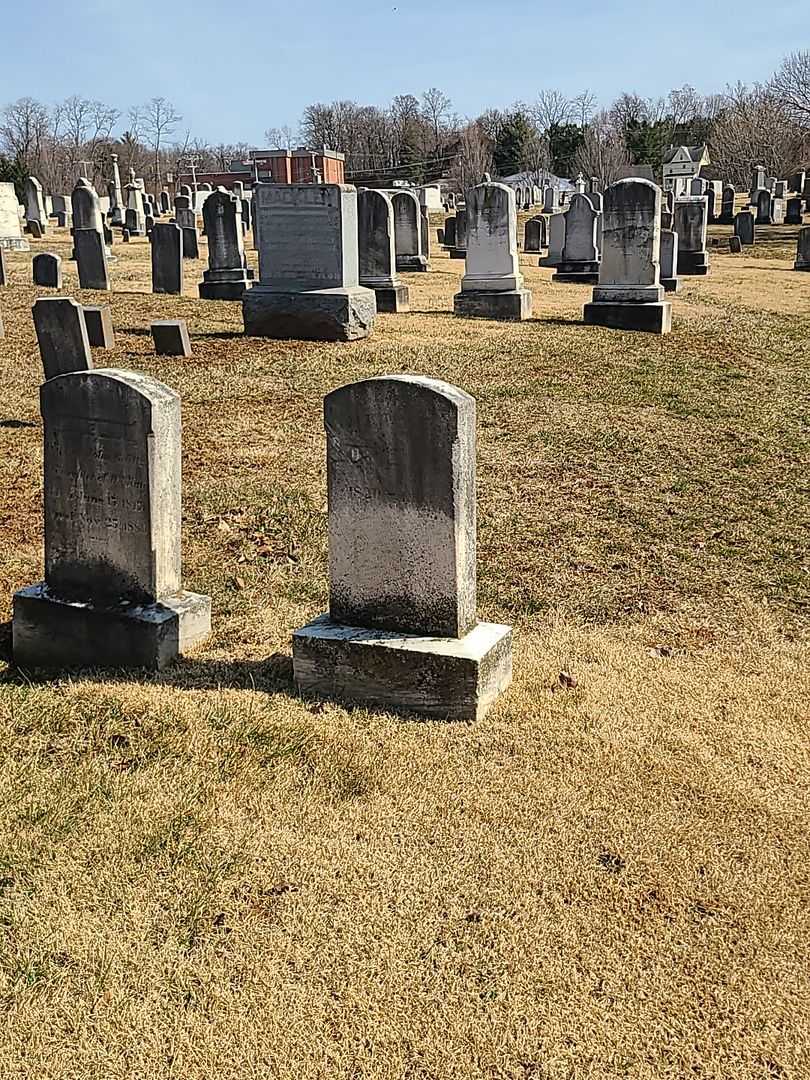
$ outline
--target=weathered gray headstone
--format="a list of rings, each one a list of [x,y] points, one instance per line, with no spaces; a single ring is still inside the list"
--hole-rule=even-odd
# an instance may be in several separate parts
[[[110,349],[114,347],[115,343],[111,309],[109,305],[83,305],[83,311],[88,340],[91,347]]]
[[[554,282],[567,282],[585,284],[596,284],[599,279],[599,251],[597,241],[598,216],[588,196],[577,192],[572,196],[566,216],[565,229],[565,242],[561,258],[553,278]]]
[[[558,267],[562,260],[565,243],[567,213],[563,212],[553,213],[548,220],[548,254],[539,260],[539,265],[554,268]]]
[[[359,285],[358,264],[357,191],[351,186],[308,184],[259,184],[255,186],[253,201],[259,249],[259,281],[244,293],[243,310],[246,335],[309,340],[352,340],[369,335],[376,313],[375,293]]]
[[[74,230],[82,230],[87,229],[96,231],[103,236],[103,219],[97,194],[86,181],[79,180],[71,193],[72,225]]]
[[[797,256],[794,265],[794,270],[801,271],[810,271],[810,226],[806,226],[799,230],[797,245]]]
[[[200,297],[205,299],[240,300],[249,284],[244,247],[240,208],[238,200],[228,191],[219,190],[210,194],[203,207],[204,230],[208,240],[208,266],[198,287]]]
[[[140,236],[145,235],[145,212],[143,196],[143,191],[136,183],[132,182],[126,186],[126,198],[125,225],[131,236]]]
[[[40,237],[46,233],[47,214],[45,206],[41,184],[37,178],[29,176],[25,182],[24,191],[26,214],[26,220],[29,226],[34,222],[38,227]]]
[[[329,524],[330,611],[293,635],[294,678],[301,691],[373,707],[421,714],[440,719],[473,719],[481,716],[511,682],[511,628],[476,622],[475,400],[447,383],[411,376],[393,376],[362,381],[332,392],[325,399]]]
[[[20,217],[20,209],[17,200],[14,185],[3,181],[0,185],[0,249],[22,250],[27,251],[30,247],[28,241],[23,238]]]
[[[628,178],[609,186],[604,196],[604,210],[603,247],[598,286],[594,288],[592,302],[584,306],[584,320],[587,324],[665,334],[671,330],[671,304],[664,300],[664,290],[660,283],[661,191],[654,183],[643,179]]]
[[[162,668],[210,632],[210,598],[182,591],[180,548],[181,504],[180,399],[174,391],[145,375],[108,368],[64,375],[44,382],[40,391],[44,433],[45,581],[15,593],[12,629],[14,660],[22,668],[111,667]]]
[[[171,201],[169,192],[165,189],[160,192],[159,197],[160,211],[163,216],[171,212]]]
[[[32,308],[33,319],[42,362],[45,380],[71,372],[90,370],[93,366],[83,309],[81,305],[71,298],[38,298]]]
[[[734,219],[736,190],[732,185],[725,185],[723,188],[721,213],[717,222],[724,224],[732,224]]]
[[[742,243],[739,237],[735,235],[729,238],[729,252],[733,254],[738,254],[742,253]]]
[[[707,201],[705,197],[693,196],[675,200],[675,230],[678,235],[678,275],[705,276],[709,271],[709,259],[706,245],[708,221],[707,216]]]
[[[519,270],[517,242],[517,215],[514,189],[504,184],[486,182],[471,189],[467,194],[468,231],[465,273],[461,283],[461,290],[454,298],[454,312],[457,316],[519,321],[530,318],[532,310],[532,294],[524,285],[524,279]]]
[[[41,286],[62,289],[62,278],[61,257],[55,254],[43,252],[35,255],[32,261],[33,284]]]
[[[757,212],[756,225],[771,225],[774,223],[772,209],[773,197],[769,190],[765,189],[761,189],[757,194],[757,200],[756,204]]]
[[[746,246],[752,246],[755,242],[755,214],[749,210],[745,210],[736,214],[734,220],[734,234],[740,238],[742,244]]]
[[[466,207],[457,209],[455,217],[455,227],[454,246],[449,249],[449,257],[452,259],[466,259],[467,235],[467,227],[468,219]]]
[[[163,320],[151,322],[150,329],[157,355],[164,355],[190,357],[192,353],[189,335],[185,320]]]
[[[802,199],[798,197],[787,199],[786,205],[787,209],[785,220],[785,224],[802,224],[803,219],[802,206]]]
[[[524,252],[528,254],[541,254],[547,248],[547,228],[548,218],[541,214],[527,220],[524,231]]]
[[[455,248],[456,243],[456,219],[455,215],[446,217],[444,229],[444,248],[449,249]]]
[[[183,262],[183,230],[175,223],[161,223],[154,226],[151,237],[152,292],[157,293],[182,295],[184,281]]]
[[[390,195],[393,206],[395,229],[396,270],[412,272],[427,271],[428,261],[422,246],[421,212],[418,197],[412,191],[391,191]]]
[[[386,192],[373,189],[363,189],[358,192],[358,253],[360,286],[374,290],[378,312],[396,313],[409,311],[409,290],[396,275],[394,231],[394,212],[390,197]]]
[[[118,154],[112,154],[111,159],[113,174],[113,178],[108,184],[108,193],[110,201],[110,221],[111,225],[122,226],[124,222],[124,204],[120,173],[118,163]]]
[[[110,287],[106,250],[103,232],[92,229],[76,229],[74,233],[74,243],[80,287],[86,289],[108,291]]]
[[[677,275],[678,237],[675,230],[662,230],[660,254],[661,264],[661,284],[666,292],[680,292],[680,280]]]

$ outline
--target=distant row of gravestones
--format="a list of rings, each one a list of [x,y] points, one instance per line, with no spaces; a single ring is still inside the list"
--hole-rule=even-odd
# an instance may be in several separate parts
[[[512,681],[512,631],[508,626],[478,622],[476,611],[475,401],[447,382],[396,374],[347,385],[327,395],[324,406],[327,447],[330,591],[328,612],[292,634],[293,672],[299,691],[352,704],[451,720],[472,720],[482,716]],[[77,667],[163,669],[210,634],[211,598],[184,590],[181,578],[181,453],[180,396],[149,376],[114,368],[61,374],[44,382],[39,393],[44,432],[45,579],[14,594],[12,629],[13,655],[18,668],[58,671]]]

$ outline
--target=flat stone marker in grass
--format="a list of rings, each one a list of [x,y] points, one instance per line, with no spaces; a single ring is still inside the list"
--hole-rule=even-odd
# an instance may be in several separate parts
[[[445,382],[413,376],[373,378],[340,388],[325,397],[329,529],[330,611],[293,634],[294,675],[300,691],[363,706],[424,715],[436,719],[472,720],[481,717],[512,681],[511,627],[477,622],[476,608],[475,402],[471,396]]]
[[[678,238],[678,275],[705,276],[709,271],[709,260],[707,248],[708,207],[706,198],[702,196],[688,196],[676,200],[674,223]]]
[[[83,305],[83,311],[88,340],[91,347],[110,349],[114,347],[115,341],[112,319],[111,309],[109,305]]]
[[[151,236],[151,254],[152,292],[159,294],[182,294],[184,281],[183,260],[183,231],[176,223],[159,223],[153,228]]]
[[[260,280],[244,293],[243,304],[245,334],[262,337],[308,340],[349,341],[369,336],[377,310],[374,292],[359,285],[357,193],[353,187],[330,184],[258,184],[254,189],[255,234],[258,243]]]
[[[60,256],[52,253],[43,252],[34,256],[32,263],[32,276],[34,285],[62,289],[62,261]]]
[[[204,230],[208,240],[208,269],[203,272],[203,280],[198,286],[199,296],[204,299],[241,300],[249,282],[244,246],[239,201],[230,192],[219,190],[212,193],[206,200],[203,208]]]
[[[470,190],[467,195],[468,232],[465,271],[461,284],[461,290],[454,298],[454,314],[461,317],[477,317],[508,321],[521,321],[532,317],[532,294],[524,285],[524,279],[519,270],[517,242],[517,215],[514,189],[505,185],[486,181]]]
[[[397,272],[422,272],[428,270],[428,258],[423,246],[423,233],[421,223],[421,210],[418,198],[412,191],[395,191],[390,193],[394,214],[395,236],[396,268]]]
[[[40,393],[44,432],[45,580],[15,593],[12,628],[14,660],[21,667],[56,669],[77,667],[162,668],[210,632],[210,598],[182,591],[180,550],[181,498],[180,398],[173,390],[142,374],[109,368],[60,376],[43,383]]]
[[[797,256],[794,265],[794,270],[799,271],[810,271],[810,226],[806,226],[799,231],[797,245]]]
[[[179,356],[190,357],[192,353],[188,330],[185,320],[166,320],[156,321],[151,324],[150,328],[157,355]]]
[[[39,298],[33,305],[32,313],[44,374],[45,381],[67,373],[91,370],[93,366],[83,307],[77,301],[67,297]]]
[[[599,274],[599,285],[594,288],[592,301],[583,308],[585,324],[663,334],[670,332],[672,307],[664,298],[664,290],[660,283],[661,191],[657,185],[644,179],[628,178],[611,185],[604,194],[604,246]]]
[[[390,197],[386,192],[372,189],[363,189],[358,194],[358,252],[360,285],[374,291],[379,312],[395,313],[409,311],[409,289],[398,277],[396,271],[394,232],[394,212]]]

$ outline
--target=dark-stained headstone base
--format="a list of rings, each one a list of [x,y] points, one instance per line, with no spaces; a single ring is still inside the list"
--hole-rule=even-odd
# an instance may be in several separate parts
[[[678,276],[686,275],[689,276],[706,276],[709,272],[709,261],[707,251],[693,252],[683,252],[679,251],[678,255],[677,270]]]
[[[512,632],[509,626],[480,623],[463,638],[430,638],[343,626],[324,615],[293,634],[293,662],[295,681],[300,692],[365,707],[450,721],[481,719],[512,681]]]
[[[449,248],[449,258],[456,260],[466,260],[466,249],[456,248]]]
[[[341,341],[349,341],[364,338],[371,332],[376,311],[376,300],[373,290],[357,286],[341,289],[316,290],[300,292],[286,292],[259,286],[246,290],[243,299],[243,315],[246,335],[279,339]]]
[[[585,324],[611,328],[665,334],[671,332],[671,321],[672,307],[668,301],[647,304],[592,302],[584,305],[583,316]]]
[[[250,287],[246,269],[208,271],[204,271],[204,280],[198,284],[199,295],[201,299],[224,300],[233,301],[242,300],[245,292]]]
[[[376,299],[377,311],[381,313],[406,313],[410,311],[409,292],[409,287],[404,285],[385,287],[373,287]]]
[[[673,277],[671,278],[661,278],[660,283],[661,285],[667,293],[678,293],[681,289],[681,283],[679,277]]]
[[[211,627],[211,602],[209,597],[184,591],[151,605],[130,605],[109,609],[64,601],[52,595],[43,582],[23,589],[14,594],[12,632],[14,662],[18,667],[54,670],[85,667],[162,669],[209,635]]]
[[[462,291],[454,296],[454,315],[469,318],[482,318],[505,321],[523,321],[532,317],[532,295],[529,289],[499,292],[483,290]]]
[[[396,272],[425,272],[429,269],[427,257],[423,255],[397,255],[395,262]]]
[[[555,273],[552,277],[552,281],[558,283],[570,283],[592,285],[598,284],[599,276],[599,264],[595,262],[572,263],[560,262]]]

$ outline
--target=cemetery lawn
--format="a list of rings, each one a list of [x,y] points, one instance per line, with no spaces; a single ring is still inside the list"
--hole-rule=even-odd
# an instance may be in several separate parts
[[[458,320],[450,313],[463,265],[435,252],[432,274],[410,276],[412,314],[381,317],[371,339],[347,346],[245,339],[239,305],[195,300],[204,262],[187,265],[183,299],[149,295],[149,245],[116,243],[111,296],[117,347],[94,362],[147,372],[181,392],[184,430],[184,587],[213,596],[214,636],[179,666],[154,677],[82,673],[46,681],[9,665],[11,593],[42,578],[40,367],[31,319],[30,255],[10,255],[10,285],[0,291],[6,334],[0,347],[0,1074],[14,1078],[233,1080],[249,1078],[575,1080],[590,1078],[797,1080],[810,1075],[810,756],[809,549],[810,275],[791,272],[796,229],[759,230],[764,242],[739,257],[712,252],[712,276],[684,281],[667,338],[584,327],[579,319],[590,289],[552,283],[535,258],[521,258],[536,316],[523,326]],[[291,681],[290,632],[327,608],[323,394],[351,380],[392,371],[439,376],[478,399],[479,616],[515,625],[515,684],[494,710],[477,725],[426,724],[297,698]],[[193,359],[156,358],[147,327],[154,317],[188,320]],[[31,245],[64,255],[65,291],[94,304],[109,298],[78,291],[65,232]]]

